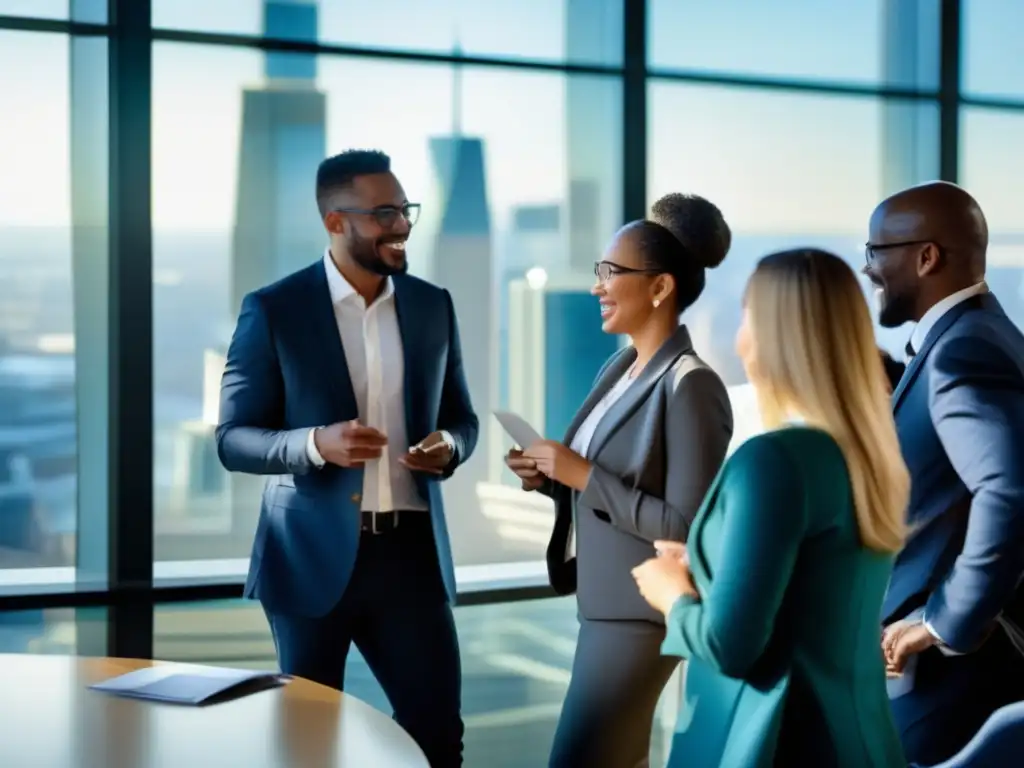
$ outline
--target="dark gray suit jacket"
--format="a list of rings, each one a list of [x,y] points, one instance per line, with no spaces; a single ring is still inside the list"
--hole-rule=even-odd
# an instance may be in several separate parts
[[[593,467],[587,487],[580,493],[554,482],[542,489],[555,500],[556,520],[546,557],[552,586],[562,595],[577,591],[580,616],[593,620],[646,620],[664,624],[662,615],[649,607],[639,594],[630,570],[655,554],[651,543],[660,539],[685,541],[697,510],[725,458],[733,431],[732,412],[726,389],[718,375],[695,355],[686,326],[680,326],[616,403],[601,419],[586,454]],[[603,367],[591,392],[571,424],[563,442],[569,446],[586,417],[635,361],[636,353],[631,346],[614,355]],[[574,522],[577,532],[577,556],[567,561],[568,543]]]

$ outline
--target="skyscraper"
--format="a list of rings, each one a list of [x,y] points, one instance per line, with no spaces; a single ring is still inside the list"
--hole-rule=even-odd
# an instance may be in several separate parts
[[[446,486],[453,514],[470,513],[465,502],[475,498],[475,484],[485,478],[493,383],[493,361],[492,258],[491,225],[486,193],[483,142],[478,138],[454,135],[430,139],[430,150],[437,192],[434,197],[442,206],[439,228],[433,244],[433,281],[450,291],[459,323],[463,362],[475,409],[480,416],[481,426],[478,454],[468,466],[462,468]]]
[[[569,182],[568,202],[569,258],[573,271],[589,275],[592,264],[599,257],[615,223],[622,219],[621,183],[620,179],[622,122],[621,92],[608,84],[605,78],[568,75],[566,86],[566,152]],[[572,60],[603,61],[607,51],[622,48],[622,0],[566,0],[566,54]]]
[[[469,532],[465,525],[479,516],[476,484],[485,480],[492,457],[488,456],[489,434],[492,427],[492,405],[496,391],[497,337],[492,298],[494,293],[491,215],[487,193],[484,142],[478,137],[464,135],[461,128],[461,68],[456,64],[453,74],[454,97],[451,135],[429,139],[433,186],[432,199],[436,207],[430,278],[451,293],[460,328],[463,364],[475,409],[481,419],[478,447],[472,460],[445,483],[446,508],[452,524],[452,540],[455,551],[472,545],[463,536]]]
[[[265,54],[263,81],[243,90],[236,205],[231,250],[229,313],[234,318],[245,295],[314,261],[320,254],[326,240],[315,204],[314,183],[317,166],[326,153],[326,96],[318,90],[316,57],[311,54],[272,52]],[[207,385],[220,379],[226,349],[207,350],[204,357],[203,419],[182,424],[175,441],[174,485],[183,495],[171,507],[188,519],[220,514],[225,507],[224,491],[230,489],[231,518],[223,525],[239,543],[225,546],[227,551],[237,552],[253,533],[263,481],[258,477],[232,473],[228,481],[217,463],[212,431],[217,420],[218,388]],[[313,0],[265,0],[263,7],[264,35],[314,43],[318,37],[318,6]]]
[[[326,243],[315,204],[313,179],[326,150],[326,97],[316,84],[317,67],[315,55],[272,52],[265,55],[264,82],[246,89],[243,94],[243,109],[235,220],[232,249],[232,276],[231,313],[236,313],[245,294],[312,262]],[[264,5],[264,35],[311,42],[318,40],[317,3],[309,0],[265,0]]]
[[[264,55],[264,81],[245,90],[242,96],[242,138],[239,150],[239,179],[231,253],[231,312],[237,312],[246,294],[314,260],[325,241],[314,204],[313,185],[317,165],[325,158],[327,139],[327,96],[316,88],[316,58],[313,54],[273,52]],[[308,0],[266,0],[263,4],[263,34],[315,43],[317,36],[316,3]]]

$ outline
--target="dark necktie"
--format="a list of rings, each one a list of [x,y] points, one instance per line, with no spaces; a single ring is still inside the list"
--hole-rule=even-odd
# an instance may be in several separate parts
[[[911,341],[908,340],[905,347],[905,351],[908,361],[914,357],[915,351],[912,345]]]

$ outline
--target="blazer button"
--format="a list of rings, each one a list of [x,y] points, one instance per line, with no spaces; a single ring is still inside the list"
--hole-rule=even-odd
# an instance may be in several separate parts
[[[351,497],[351,502],[354,504],[358,504],[361,502],[362,498],[361,494],[357,493],[353,493]]]

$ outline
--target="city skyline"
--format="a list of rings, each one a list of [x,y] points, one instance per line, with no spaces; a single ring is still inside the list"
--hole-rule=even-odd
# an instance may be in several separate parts
[[[649,198],[670,190],[697,192],[717,201],[737,231],[752,234],[858,234],[872,206],[882,194],[882,113],[887,104],[874,97],[807,94],[654,81],[650,83]],[[153,227],[197,232],[229,229],[233,217],[242,91],[262,82],[262,54],[255,50],[158,42],[154,46]],[[491,199],[497,226],[503,229],[515,205],[551,203],[566,197],[569,180],[565,149],[567,92],[570,79],[591,81],[618,101],[622,87],[618,78],[463,67],[463,130],[486,139]],[[707,39],[725,39],[721,11],[690,3],[651,2],[651,65],[809,77],[806,61],[833,62],[813,76],[877,83],[882,73],[879,27],[883,2],[876,0],[859,9],[811,5],[816,25],[843,25],[846,35],[827,38],[828,56],[818,57],[826,43],[805,39],[784,48],[772,30],[786,23],[793,4],[781,4],[775,13],[746,12],[739,33],[758,23],[760,44],[711,46]],[[68,133],[68,39],[60,34],[0,31],[0,67],[19,74],[0,83],[0,97],[17,108],[18,119],[0,126],[0,146],[18,146],[0,183],[0,225],[64,224],[70,220]],[[377,146],[388,151],[411,197],[425,197],[431,180],[427,138],[450,130],[452,66],[319,56],[318,86],[330,96],[325,147],[329,154],[351,146]],[[1018,137],[1024,119],[1015,114],[965,107],[962,122],[962,181],[979,197],[994,231],[1023,231],[1024,225],[1014,203],[1024,156]],[[424,21],[423,38],[448,51],[457,41],[468,55],[500,49],[486,30],[500,28],[521,43],[524,29],[539,30],[544,41],[564,37],[564,13],[551,13],[549,4],[532,2],[510,11],[487,9],[454,22],[442,11]],[[982,6],[965,17],[965,85],[1011,92],[1012,64],[993,35],[1012,26]],[[154,5],[154,23],[257,34],[260,3],[199,4],[176,1]],[[344,2],[320,6],[321,28],[364,30],[375,14],[347,13]],[[672,32],[686,40],[683,60],[671,53]],[[554,57],[565,54],[564,41],[540,43]],[[610,178],[622,175],[616,158],[608,158]],[[816,167],[822,169],[820,183],[808,189]],[[30,67],[7,67],[14,62],[32,62]],[[536,49],[519,45],[520,56]],[[930,101],[918,109],[936,112]],[[1005,10],[1024,17],[1024,9]]]
[[[153,51],[153,300],[155,488],[158,538],[191,530],[229,536],[219,549],[204,544],[194,556],[217,552],[240,556],[247,552],[254,509],[223,494],[208,472],[220,473],[210,446],[210,361],[224,354],[242,294],[319,258],[327,237],[317,229],[312,176],[318,157],[352,146],[384,148],[410,198],[426,207],[408,245],[411,271],[451,289],[463,329],[463,351],[480,418],[508,397],[513,359],[539,370],[541,391],[521,397],[539,405],[538,423],[559,432],[606,351],[598,335],[586,359],[565,350],[599,330],[596,304],[585,294],[591,266],[622,219],[621,78],[485,67],[262,52],[254,49],[156,42]],[[742,388],[746,378],[732,348],[743,287],[757,258],[771,250],[800,245],[826,246],[860,268],[870,210],[894,185],[932,179],[938,170],[938,111],[934,103],[651,80],[648,86],[648,201],[670,191],[698,192],[720,205],[734,232],[733,250],[721,268],[709,275],[707,292],[685,316],[698,349],[729,385]],[[68,38],[53,34],[0,32],[0,54],[32,63],[0,88],[19,119],[0,126],[0,142],[11,173],[0,178],[0,259],[15,265],[15,277],[0,292],[10,299],[1,318],[23,345],[66,326],[66,346],[74,346],[76,323],[71,304]],[[964,181],[996,195],[994,207],[979,193],[993,226],[996,290],[1015,319],[1024,319],[1024,222],[1016,211],[1014,191],[1024,176],[1024,150],[1001,132],[1024,121],[1014,113],[964,109],[962,124]],[[854,56],[846,47],[845,77],[872,83],[899,73],[874,45]],[[562,27],[572,31],[562,53],[599,59],[608,18]],[[495,430],[481,442],[466,479],[498,478],[505,437]],[[690,49],[686,61],[669,62],[671,49],[651,38],[653,65],[714,66],[716,51]],[[570,292],[544,290],[511,300],[512,285],[540,269]],[[474,529],[457,555],[477,561],[497,559],[500,546]],[[471,30],[446,26],[453,45],[471,55],[482,43]],[[879,343],[898,353],[910,330],[877,329]],[[798,73],[807,48],[768,67],[769,73]],[[849,29],[879,24],[880,2]],[[541,329],[540,342],[508,332],[531,323]],[[548,313],[560,315],[566,327],[544,327]],[[698,28],[715,20],[704,10],[692,18]],[[240,31],[240,17],[231,17],[223,31]],[[301,34],[319,40],[314,19]],[[531,321],[524,307],[546,307]],[[771,43],[759,55],[783,56]],[[60,315],[46,310],[49,301],[63,306]],[[840,77],[839,69],[814,75]]]
[[[317,222],[310,165],[319,156],[355,146],[387,150],[409,197],[425,207],[408,249],[411,270],[480,303],[457,313],[478,386],[474,404],[493,432],[458,478],[495,475],[508,441],[486,409],[509,402],[555,438],[587,387],[588,373],[620,339],[604,335],[589,290],[591,265],[621,222],[623,183],[623,77],[346,56],[275,53],[270,68],[259,49],[157,41],[153,46],[152,135],[152,337],[151,393],[155,422],[139,442],[153,444],[152,504],[118,505],[153,540],[154,579],[236,580],[251,546],[261,478],[250,477],[250,497],[220,467],[211,435],[223,356],[242,293],[320,257],[327,238]],[[83,258],[71,235],[70,40],[65,34],[0,31],[0,99],[9,118],[0,123],[0,264],[7,268],[0,289],[0,578],[52,586],[114,541],[106,531],[104,473],[96,471],[117,435],[91,429],[111,391],[132,395],[134,370],[114,375],[109,388],[90,365],[105,299],[106,261]],[[825,246],[860,266],[870,209],[894,186],[938,176],[938,103],[779,88],[650,79],[647,84],[647,202],[668,191],[697,192],[719,204],[734,231],[733,249],[685,320],[697,349],[730,385],[737,442],[756,431],[757,405],[732,346],[744,284],[758,256],[793,244]],[[936,0],[777,0],[647,0],[649,68],[823,85],[937,87]],[[624,0],[394,0],[376,7],[356,0],[318,0],[320,42],[349,46],[615,67],[622,65]],[[564,693],[576,637],[575,601],[567,598],[455,609],[463,648],[467,758],[502,767],[543,762]],[[989,273],[996,293],[1017,323],[1024,321],[1024,141],[1024,111],[969,107],[960,110],[961,182],[979,198],[994,233]],[[462,588],[539,570],[550,528],[549,500],[487,481],[447,510]],[[258,605],[239,602],[157,608],[149,656],[171,660],[273,666],[273,643]],[[963,93],[1024,100],[1024,61],[1013,53],[1024,7],[1005,0],[964,1]],[[95,653],[133,626],[121,613],[61,610],[0,614],[0,648],[17,652]],[[261,0],[152,0],[153,26],[258,37],[262,33]],[[348,691],[386,712],[390,708],[357,653],[346,672]],[[0,13],[66,19],[71,0],[0,0]],[[894,47],[921,54],[893,64],[893,9],[932,16]],[[678,685],[667,688],[656,728],[654,762],[672,733]],[[277,104],[319,101],[324,111],[314,119],[268,118]],[[121,518],[111,570],[124,567],[138,542]],[[460,148],[471,147],[469,183],[451,193]],[[899,353],[910,328],[878,331],[878,342]],[[120,473],[110,481],[111,500],[136,480]],[[485,330],[500,361],[484,370]],[[442,234],[434,224],[460,214],[470,217]],[[112,303],[148,286],[117,287]],[[312,71],[316,79],[297,84],[292,73]]]

